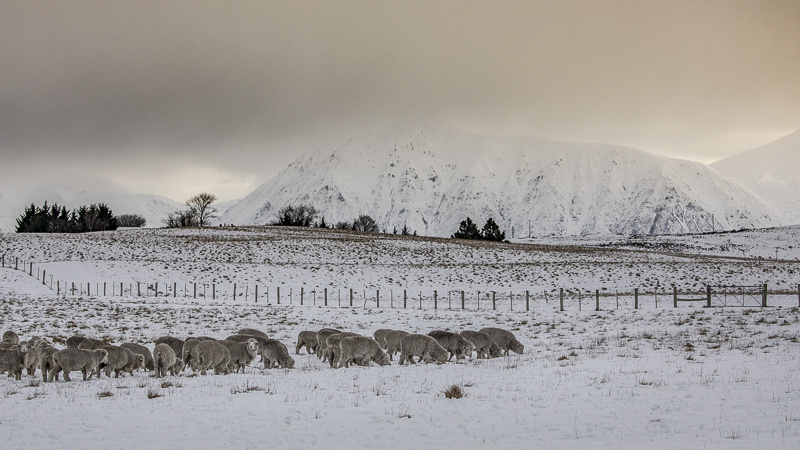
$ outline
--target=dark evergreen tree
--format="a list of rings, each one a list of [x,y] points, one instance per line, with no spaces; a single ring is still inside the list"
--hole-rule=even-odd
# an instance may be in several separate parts
[[[481,231],[481,236],[483,240],[501,242],[505,240],[505,233],[500,231],[499,227],[493,219],[494,218],[489,218],[483,227]]]
[[[43,206],[38,208],[33,204],[26,208],[23,214],[17,220],[17,233],[28,232],[48,233],[61,232],[79,232],[112,230],[117,228],[117,222],[111,210],[104,204],[93,204],[88,207],[83,206],[69,213],[64,206],[60,207],[56,204],[49,206],[46,201]]]
[[[481,239],[482,237],[480,232],[477,226],[471,219],[472,218],[467,217],[466,220],[462,221],[459,228],[457,232],[452,235],[451,238],[460,239]]]

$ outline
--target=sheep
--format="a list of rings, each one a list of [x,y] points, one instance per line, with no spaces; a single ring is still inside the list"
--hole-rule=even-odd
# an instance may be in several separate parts
[[[478,331],[488,334],[503,351],[505,356],[509,356],[509,350],[513,351],[518,354],[522,354],[525,346],[518,341],[512,332],[503,329],[491,327],[487,327]]]
[[[270,338],[262,351],[262,359],[265,369],[269,369],[278,367],[283,368],[290,369],[294,368],[295,361],[289,354],[287,347],[282,342]]]
[[[6,331],[5,331],[0,342],[4,344],[19,344],[20,340],[18,335],[14,332],[10,330]]]
[[[323,359],[325,354],[325,350],[327,346],[326,341],[327,337],[333,334],[341,333],[341,330],[334,329],[328,328],[323,328],[317,332],[317,343],[318,341],[317,354],[318,358]]]
[[[248,335],[242,335],[236,334],[238,335],[232,335],[225,338],[225,340],[244,343],[251,339],[255,339],[258,343],[258,349],[257,354],[263,357],[262,352],[263,348],[266,344],[269,339],[264,338],[260,336]]]
[[[136,355],[141,355],[144,359],[144,365],[141,367],[148,371],[153,371],[155,367],[152,354],[150,350],[146,347],[142,345],[134,343],[124,343],[120,345],[121,348],[125,348],[131,351]]]
[[[199,370],[198,366],[199,362],[199,355],[197,351],[197,347],[201,341],[197,339],[191,338],[185,341],[183,347],[182,352],[181,359],[185,367],[190,367],[195,373]]]
[[[45,347],[49,346],[48,342],[40,338],[33,337],[27,343],[28,351],[25,353],[24,364],[28,375],[31,376],[35,375],[35,371],[41,367],[41,361],[42,351]]]
[[[349,367],[349,362],[359,359],[368,365],[371,360],[382,366],[389,365],[390,361],[388,356],[375,339],[361,336],[344,337],[339,343],[339,359],[338,368],[345,367]]]
[[[336,367],[339,355],[339,344],[341,340],[346,337],[358,336],[358,334],[349,332],[343,332],[330,335],[326,340],[326,346],[323,357],[323,362],[328,361],[331,368]]]
[[[119,347],[120,349],[126,353],[127,359],[127,364],[119,370],[122,372],[128,372],[132,377],[134,371],[144,367],[145,363],[145,356],[134,352],[128,348]]]
[[[0,349],[0,372],[9,371],[9,377],[15,377],[16,380],[21,380],[22,371],[25,366],[25,356],[28,351],[27,344],[23,342],[14,346],[13,348],[4,349]]]
[[[400,330],[391,330],[385,333],[383,338],[386,345],[385,349],[391,361],[393,359],[393,355],[400,352],[400,342],[403,337],[409,334],[408,332]]]
[[[467,355],[471,356],[475,346],[472,342],[469,341],[459,334],[441,330],[435,330],[427,334],[437,340],[437,342],[450,353],[448,360],[449,361],[455,356],[456,360],[463,359]]]
[[[213,367],[216,375],[230,373],[228,366],[231,361],[231,356],[230,352],[224,345],[217,341],[208,340],[201,341],[197,346],[198,361],[197,365],[202,375],[205,375],[207,370]]]
[[[448,357],[448,353],[433,337],[420,334],[408,334],[401,339],[400,344],[401,350],[399,358],[399,364],[402,365],[407,361],[412,364],[416,364],[412,356],[418,356],[426,361],[435,361],[440,364],[446,362]]]
[[[45,347],[41,350],[40,361],[40,366],[42,377],[43,382],[48,382],[48,374],[53,370],[54,364],[53,355],[60,350],[56,348],[48,346],[49,347]],[[58,376],[56,376],[55,380],[58,380]]]
[[[307,351],[307,354],[316,353],[318,347],[317,332],[304,330],[299,333],[298,335],[296,347],[296,354],[299,354],[302,347],[305,346]]]
[[[393,330],[387,329],[377,329],[373,334],[373,336],[376,341],[382,347],[380,348],[386,349],[385,334]]]
[[[129,363],[128,358],[130,350],[126,350],[117,346],[108,344],[101,347],[108,352],[107,357],[108,361],[103,368],[102,364],[101,367],[105,371],[105,375],[110,378],[110,375],[113,370],[115,378],[119,378],[119,374]],[[97,377],[100,378],[99,372]]]
[[[502,351],[500,348],[488,334],[471,330],[463,330],[460,334],[465,338],[474,344],[477,354],[477,358],[481,359],[486,358],[493,358],[502,356]]]
[[[168,345],[172,348],[174,353],[175,353],[176,357],[183,354],[182,350],[184,341],[178,338],[170,336],[164,336],[155,340],[154,343],[157,344],[163,343]]]
[[[99,366],[108,362],[108,352],[104,349],[87,350],[79,349],[64,349],[53,354],[53,367],[48,374],[48,383],[58,378],[58,373],[63,372],[65,381],[70,381],[69,372],[80,370],[83,375],[83,380],[87,381],[87,372],[89,373],[88,377],[89,381],[96,372],[99,378]]]
[[[255,358],[258,354],[259,344],[257,340],[253,338],[249,338],[246,342],[242,343],[228,340],[219,341],[219,343],[225,346],[228,350],[230,352],[231,358],[229,365],[229,371],[244,372],[245,366],[249,365]]]
[[[155,371],[155,375],[158,379],[166,375],[168,370],[174,377],[177,373],[176,368],[177,358],[175,352],[171,346],[165,343],[157,343],[154,349],[153,354]]]
[[[269,336],[265,333],[261,331],[255,329],[249,328],[243,328],[245,329],[241,329],[235,334],[244,335],[257,336],[265,339],[269,339]]]
[[[85,338],[86,337],[80,336],[75,335],[68,338],[67,338],[66,342],[67,348],[73,349],[77,349],[79,345]]]
[[[95,350],[101,348],[107,344],[102,341],[95,339],[85,338],[77,345],[77,349],[86,350]]]

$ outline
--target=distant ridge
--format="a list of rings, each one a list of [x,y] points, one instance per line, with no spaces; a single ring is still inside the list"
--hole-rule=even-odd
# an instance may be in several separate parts
[[[221,218],[221,222],[244,225],[272,223],[279,208],[291,204],[310,203],[320,210],[328,224],[351,220],[359,214],[370,214],[388,233],[405,226],[423,235],[450,236],[467,215],[480,225],[492,216],[509,237],[528,236],[529,223],[531,235],[653,234],[711,232],[713,220],[717,230],[775,226],[781,224],[769,207],[751,191],[704,164],[655,156],[639,150],[603,144],[565,143],[533,138],[500,138],[470,134],[438,123],[400,126],[354,137],[342,145],[302,156],[232,207]]]
[[[800,130],[766,145],[738,154],[712,164],[712,168],[733,179],[745,187],[770,209],[778,222],[785,225],[800,223]]]

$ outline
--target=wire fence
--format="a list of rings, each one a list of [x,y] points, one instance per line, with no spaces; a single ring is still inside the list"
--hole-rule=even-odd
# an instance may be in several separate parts
[[[800,307],[800,283],[795,290],[769,289],[768,285],[736,286],[719,286],[709,285],[703,290],[670,288],[647,290],[636,288],[620,291],[594,290],[571,288],[489,290],[439,289],[424,288],[418,289],[367,289],[302,286],[298,287],[268,285],[253,283],[224,283],[157,281],[153,282],[131,281],[82,282],[59,279],[32,262],[0,256],[0,267],[24,272],[39,281],[56,295],[66,297],[108,297],[160,301],[176,300],[205,302],[246,303],[269,305],[416,309],[425,310],[451,310],[528,312],[537,305],[546,305],[556,310],[601,311],[625,309],[654,309],[689,307]]]

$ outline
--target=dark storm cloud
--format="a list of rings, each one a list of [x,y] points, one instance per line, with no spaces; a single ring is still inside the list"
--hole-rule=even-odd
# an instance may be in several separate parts
[[[476,132],[617,143],[692,159],[712,160],[780,136],[800,127],[800,5],[797,1],[705,2],[620,1],[498,2],[441,0],[426,2],[299,2],[145,2],[6,2],[0,5],[0,147],[7,167],[33,161],[60,161],[78,168],[89,163],[110,169],[120,164],[157,171],[212,167],[230,177],[241,176],[260,183],[301,152],[405,116],[441,117]]]

